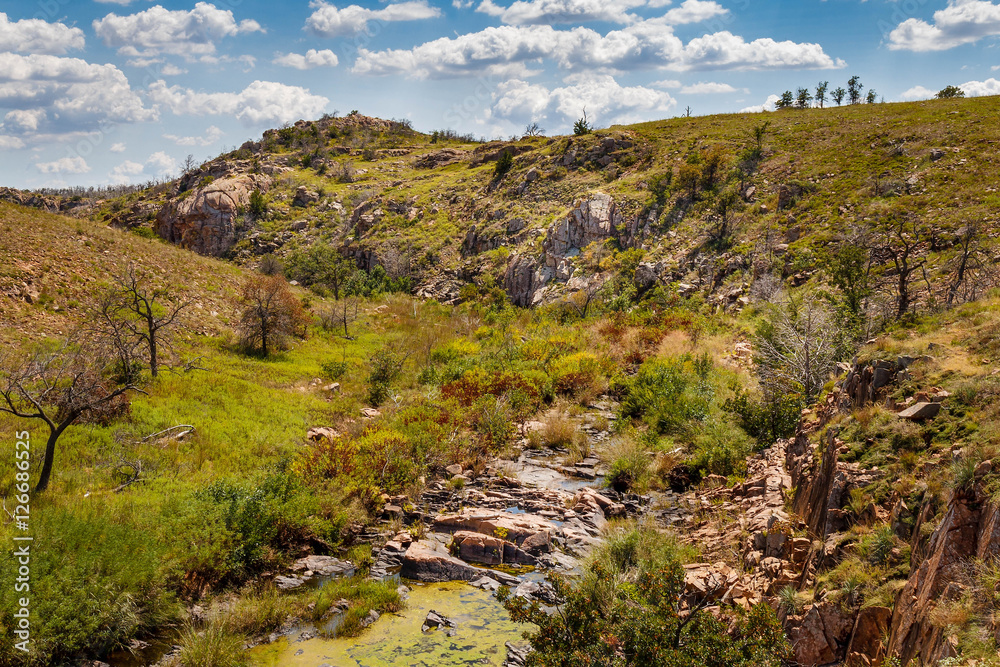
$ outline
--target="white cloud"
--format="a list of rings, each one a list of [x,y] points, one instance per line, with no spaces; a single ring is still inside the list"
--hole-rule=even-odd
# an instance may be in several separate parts
[[[698,82],[698,83],[686,86],[681,89],[681,93],[686,94],[700,95],[711,94],[723,94],[739,92],[739,90],[728,84],[715,82]]]
[[[994,78],[991,78],[984,81],[971,81],[964,83],[959,86],[965,93],[967,97],[987,96],[1000,95],[1000,81]]]
[[[933,91],[921,85],[917,85],[905,91],[900,95],[900,99],[904,101],[925,100],[935,97],[937,91]]]
[[[109,180],[113,183],[117,185],[127,184],[132,182],[134,176],[137,176],[142,173],[144,169],[144,165],[137,162],[127,160],[113,168],[109,175]]]
[[[164,134],[163,137],[180,146],[196,146],[205,147],[213,144],[225,134],[220,128],[213,125],[207,128],[203,136],[180,136],[169,134]]]
[[[774,111],[776,108],[776,104],[779,100],[778,95],[770,95],[763,104],[747,107],[740,110],[740,113],[759,113],[767,111]]]
[[[306,28],[316,35],[326,37],[343,36],[366,30],[369,22],[388,22],[422,20],[441,16],[441,12],[438,8],[430,6],[426,0],[412,0],[386,5],[383,9],[374,10],[355,5],[339,8],[320,0],[313,0],[309,6],[315,11],[307,18]]]
[[[664,16],[665,21],[672,25],[678,25],[702,22],[714,17],[728,14],[728,11],[716,2],[701,0],[685,0],[680,7],[669,10]]]
[[[109,180],[115,184],[125,184],[155,179],[169,178],[175,174],[180,166],[176,160],[161,150],[150,155],[144,163],[127,160],[113,168],[108,175]]]
[[[59,173],[76,174],[88,173],[91,169],[83,157],[76,157],[64,157],[52,162],[36,163],[36,167],[42,174],[55,174]]]
[[[123,142],[113,143],[109,150],[113,153],[121,153],[125,152],[126,148],[126,144],[122,143]]]
[[[475,11],[498,17],[503,23],[515,25],[542,25],[604,21],[618,23],[634,23],[641,20],[638,16],[628,11],[647,6],[661,6],[670,4],[669,0],[661,3],[649,3],[645,0],[517,0],[507,7],[499,6],[491,0],[483,0]],[[680,7],[671,10],[658,20],[668,25],[677,25],[700,22],[729,12],[716,2],[703,0],[685,0]]]
[[[673,89],[678,89],[683,86],[682,82],[678,80],[662,80],[658,81],[655,81],[649,84],[650,86],[658,88]]]
[[[160,74],[164,76],[173,76],[182,75],[188,73],[188,70],[179,67],[170,63],[166,63],[160,70]]]
[[[493,97],[492,114],[517,123],[545,120],[556,116],[567,122],[571,122],[581,116],[585,107],[589,118],[603,125],[632,122],[649,119],[651,115],[668,113],[677,103],[668,93],[640,86],[623,88],[611,75],[578,74],[567,77],[564,86],[549,89],[543,86],[516,79],[502,83]]]
[[[54,135],[94,131],[109,123],[127,123],[157,119],[156,110],[145,108],[141,99],[133,92],[125,75],[113,65],[95,65],[80,59],[48,55],[0,53],[0,110],[11,109],[0,126],[0,132],[8,132],[13,128],[18,132]]]
[[[24,148],[25,144],[21,138],[7,135],[0,135],[0,149],[7,150],[12,150]]]
[[[306,88],[267,81],[254,81],[240,93],[202,93],[177,86],[168,87],[161,79],[150,86],[149,95],[152,100],[169,108],[176,115],[232,115],[248,126],[275,125],[304,118],[314,118],[321,115],[329,102],[327,98],[313,94]]]
[[[927,51],[937,51],[950,49],[965,44],[973,43],[985,37],[1000,35],[1000,5],[984,0],[948,0],[947,8],[934,12],[932,24],[920,19],[910,18],[899,25],[889,34],[889,47],[894,50]]]
[[[40,19],[25,19],[13,22],[9,20],[7,14],[0,12],[0,51],[14,51],[41,54],[63,54],[71,50],[83,49],[85,45],[85,38],[82,29],[67,26],[61,23],[49,23]]]
[[[93,22],[94,30],[107,46],[117,48],[120,54],[130,57],[149,57],[162,54],[179,55],[189,59],[210,56],[215,53],[216,43],[220,39],[244,33],[264,32],[259,23],[249,19],[237,23],[231,10],[222,10],[207,2],[198,2],[192,10],[167,10],[159,5],[135,14],[124,16],[111,14]]]
[[[337,65],[339,61],[336,55],[332,50],[326,49],[321,50],[309,49],[304,55],[293,53],[283,54],[277,53],[272,63],[301,70],[306,70],[318,67],[333,67]]]
[[[818,44],[779,42],[766,38],[748,42],[728,32],[721,32],[697,38],[685,45],[661,19],[650,19],[602,35],[588,28],[578,27],[568,30],[557,30],[547,25],[494,27],[452,38],[444,37],[407,49],[374,52],[362,48],[352,70],[359,74],[405,74],[417,78],[461,76],[483,72],[496,66],[548,59],[554,60],[561,68],[570,70],[599,68],[625,70],[658,68],[681,71],[704,69],[756,70],[785,68],[808,69],[836,68],[844,66],[843,61],[831,59]]]
[[[982,81],[969,81],[957,86],[964,92],[967,97],[989,96],[1000,95],[1000,80],[993,78]],[[921,85],[917,85],[905,91],[900,95],[900,99],[904,101],[925,100],[932,99],[936,97],[938,91],[932,90]]]

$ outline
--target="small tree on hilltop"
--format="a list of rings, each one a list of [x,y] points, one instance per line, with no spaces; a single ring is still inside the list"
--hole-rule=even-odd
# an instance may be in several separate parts
[[[40,420],[47,426],[49,433],[44,450],[42,467],[34,492],[46,491],[49,483],[58,439],[72,424],[86,420],[104,422],[128,411],[127,392],[140,390],[131,382],[122,380],[115,371],[116,357],[103,340],[86,340],[81,343],[65,342],[57,346],[43,346],[27,358],[8,355],[0,361],[0,411],[22,419]]]
[[[574,135],[579,136],[590,134],[593,128],[589,121],[585,108],[584,108],[582,117],[575,122],[573,127]]]
[[[807,88],[798,88],[797,91],[795,104],[798,108],[803,109],[808,108],[813,97]]]
[[[829,83],[828,81],[823,81],[818,84],[815,91],[815,99],[821,109],[825,107],[825,102],[827,98],[827,94]]]
[[[241,345],[247,350],[259,352],[263,357],[284,345],[289,337],[299,331],[306,321],[300,302],[292,293],[286,281],[281,276],[264,276],[255,274],[249,276],[241,286],[236,301],[239,318],[237,326]]]
[[[855,75],[850,78],[848,82],[848,88],[847,93],[849,100],[852,105],[861,103],[862,97],[863,85],[859,77]]]
[[[965,98],[965,92],[960,88],[953,85],[948,85],[937,93],[936,96],[938,99],[942,99]]]
[[[875,104],[877,101],[877,92],[873,89],[869,89],[866,98],[866,102],[869,104]]]
[[[779,98],[775,103],[776,109],[785,109],[790,108],[794,105],[795,97],[791,91],[786,91],[781,94]]]
[[[847,91],[842,87],[838,87],[832,92],[831,97],[836,103],[839,106],[841,106],[844,100],[847,95]]]

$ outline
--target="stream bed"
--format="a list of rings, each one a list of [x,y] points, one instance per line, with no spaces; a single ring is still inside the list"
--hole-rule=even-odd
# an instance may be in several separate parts
[[[521,633],[531,627],[513,623],[504,608],[495,600],[490,592],[475,588],[463,582],[424,584],[408,582],[411,589],[405,608],[397,614],[385,614],[359,636],[331,639],[315,638],[296,641],[302,630],[273,643],[257,647],[250,652],[255,664],[264,667],[379,667],[383,666],[416,667],[440,667],[466,665],[502,665],[506,656],[505,642],[522,643]],[[422,632],[421,627],[428,612],[433,610],[457,623],[454,635],[450,637],[441,629]]]

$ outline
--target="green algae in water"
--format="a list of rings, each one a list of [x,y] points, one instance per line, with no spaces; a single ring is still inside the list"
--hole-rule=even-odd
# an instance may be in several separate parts
[[[321,667],[380,667],[384,666],[415,667],[440,667],[464,665],[502,665],[506,655],[505,642],[521,642],[521,632],[532,627],[513,623],[505,610],[489,592],[477,589],[461,582],[438,584],[413,584],[405,609],[397,614],[387,614],[358,637],[330,639],[317,638],[301,642],[286,639],[254,649],[251,653],[255,664],[261,667]],[[427,614],[432,609],[457,623],[455,637],[448,637],[441,629],[423,633],[421,627]]]

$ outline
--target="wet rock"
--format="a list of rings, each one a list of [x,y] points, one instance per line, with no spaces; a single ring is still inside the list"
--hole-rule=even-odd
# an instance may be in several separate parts
[[[443,627],[448,628],[456,628],[457,626],[455,622],[433,610],[430,610],[427,615],[421,629],[425,633],[431,630]]]
[[[280,575],[274,578],[275,585],[281,590],[292,590],[302,586],[306,583],[306,579],[296,576],[286,576]]]
[[[549,604],[558,604],[559,600],[553,587],[548,582],[526,581],[519,584],[513,591],[513,596],[533,600],[537,600]]]
[[[505,645],[507,652],[505,661],[502,667],[526,667],[528,657],[531,652],[530,646],[518,646],[506,641]]]

